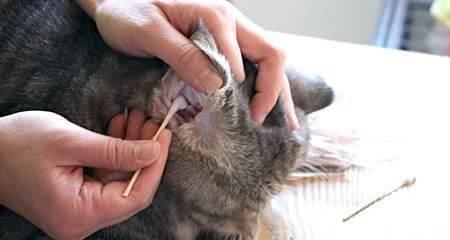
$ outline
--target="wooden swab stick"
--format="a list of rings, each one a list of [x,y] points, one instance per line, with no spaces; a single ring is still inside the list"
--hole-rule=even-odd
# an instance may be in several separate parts
[[[380,201],[394,193],[403,188],[409,187],[415,184],[416,180],[416,179],[414,176],[413,178],[407,179],[402,182],[402,184],[393,190],[384,194],[376,199],[370,202],[364,206],[359,209],[355,212],[342,220],[344,222],[348,221],[349,220],[360,213],[376,203]]]
[[[188,105],[184,97],[182,96],[178,96],[174,101],[169,109],[169,110],[160,127],[152,139],[152,140],[156,140],[163,129],[166,127],[170,120],[175,114],[178,110],[185,109]],[[124,198],[128,197],[142,169],[138,169],[133,175],[124,192],[122,195]]]

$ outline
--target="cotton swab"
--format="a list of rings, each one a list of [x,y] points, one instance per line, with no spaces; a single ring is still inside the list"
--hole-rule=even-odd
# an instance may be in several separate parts
[[[174,101],[169,109],[169,110],[160,127],[152,139],[152,140],[156,140],[163,129],[166,127],[170,120],[175,114],[178,111],[186,108],[188,105],[184,97],[182,96],[178,96]],[[128,197],[137,179],[140,174],[142,169],[138,169],[133,175],[124,192],[122,195],[124,198]]]
[[[350,215],[342,220],[344,222],[346,222],[352,218],[368,208],[378,202],[379,202],[392,194],[403,188],[406,188],[411,186],[415,184],[416,182],[416,178],[414,177],[410,178],[409,178],[403,181],[401,185],[390,191],[386,193],[372,201],[362,207],[355,212]]]

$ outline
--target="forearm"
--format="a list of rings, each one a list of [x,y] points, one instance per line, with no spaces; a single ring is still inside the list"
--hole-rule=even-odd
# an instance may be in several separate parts
[[[10,121],[11,115],[0,117],[0,205],[11,207],[7,205],[7,196],[8,198],[7,188],[11,188],[13,186],[9,186],[8,182],[9,178],[8,173],[9,166],[8,165],[7,159],[13,157],[8,155],[7,149],[14,147],[12,143],[8,140],[8,125],[10,125]]]
[[[3,205],[4,205],[5,199],[4,199],[6,194],[5,191],[4,181],[3,181],[5,177],[4,168],[4,156],[2,147],[0,146],[0,209],[2,204]],[[4,144],[3,143],[2,136],[3,138],[2,131],[2,126],[1,121],[2,123],[2,117],[0,117],[0,144],[2,144]]]
[[[95,20],[95,13],[97,6],[104,0],[75,0],[75,1],[90,17]]]

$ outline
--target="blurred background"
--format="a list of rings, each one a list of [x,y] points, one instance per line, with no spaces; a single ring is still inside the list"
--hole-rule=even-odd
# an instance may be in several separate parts
[[[442,55],[450,55],[450,31],[445,25],[438,21],[430,14],[431,0],[341,0],[337,1],[329,0],[234,0],[233,3],[255,22],[267,29],[271,30],[340,41],[413,51]]]

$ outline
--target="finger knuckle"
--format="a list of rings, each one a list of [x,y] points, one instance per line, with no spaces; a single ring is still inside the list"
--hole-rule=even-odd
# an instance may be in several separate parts
[[[273,91],[268,94],[267,99],[270,104],[268,104],[266,108],[270,111],[276,103],[279,97],[279,92],[277,92]]]
[[[271,100],[274,101],[279,97],[283,89],[283,83],[281,78],[274,76],[273,80],[272,78],[271,81],[271,87],[265,91],[266,97]]]
[[[209,18],[214,21],[224,23],[229,23],[231,19],[232,20],[234,19],[233,15],[229,8],[229,7],[226,2],[220,1],[218,1],[213,4],[210,5],[207,9],[208,9],[207,13]]]
[[[177,62],[175,68],[186,70],[189,69],[195,69],[196,66],[201,63],[200,62],[203,56],[203,54],[200,49],[191,44],[186,44],[180,48],[181,54],[180,52],[180,57]]]
[[[112,166],[118,166],[120,163],[119,158],[119,154],[122,144],[123,141],[119,139],[113,138],[109,138],[107,141],[106,147],[105,149],[105,153],[107,161],[111,163]]]
[[[286,54],[284,50],[277,46],[271,43],[267,43],[266,47],[266,51],[267,53],[271,58],[284,64],[286,60]]]
[[[275,105],[280,95],[280,93],[281,89],[277,88],[272,88],[272,90],[271,91],[267,91],[265,95],[265,100],[267,103],[267,105],[265,107],[267,111],[273,110],[272,109]]]

